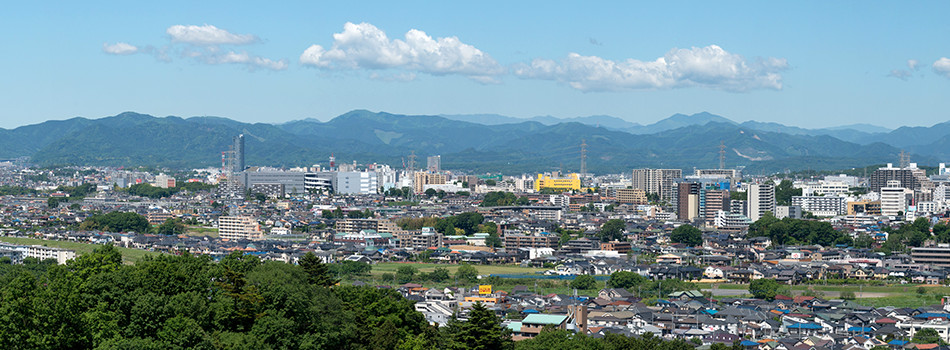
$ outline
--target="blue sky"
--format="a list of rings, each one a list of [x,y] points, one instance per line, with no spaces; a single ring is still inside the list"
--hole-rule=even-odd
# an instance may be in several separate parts
[[[0,126],[5,128],[77,116],[96,118],[131,111],[161,116],[216,115],[242,121],[275,123],[306,118],[328,119],[356,108],[405,114],[501,114],[517,117],[610,115],[646,125],[676,113],[712,112],[738,121],[757,120],[812,128],[866,122],[889,127],[933,124],[950,120],[950,2],[808,2],[558,2],[360,2],[356,3],[290,2],[241,3],[204,1],[94,2],[24,2],[8,4],[0,15],[0,44]]]

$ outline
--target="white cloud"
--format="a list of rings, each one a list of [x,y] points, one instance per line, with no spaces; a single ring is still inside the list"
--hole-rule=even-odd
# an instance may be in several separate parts
[[[920,69],[919,61],[915,59],[907,59],[907,65],[908,69],[894,69],[889,72],[886,76],[900,79],[906,81],[914,76],[913,72],[914,72]]]
[[[283,70],[287,68],[288,64],[286,60],[282,60],[276,61],[266,58],[250,55],[245,52],[239,52],[229,51],[229,52],[219,55],[204,56],[203,58],[207,63],[214,64],[243,64],[251,68],[261,68],[273,70]]]
[[[172,42],[177,42],[201,45],[222,45],[226,44],[233,45],[238,45],[249,44],[257,41],[257,36],[246,34],[235,34],[208,24],[202,26],[192,25],[174,25],[168,28],[166,32],[171,38]]]
[[[941,58],[934,62],[932,66],[933,70],[937,73],[945,77],[950,78],[950,58],[945,57],[941,57]]]
[[[342,32],[333,35],[334,41],[329,50],[319,45],[312,45],[301,54],[300,59],[302,64],[325,69],[403,69],[437,75],[445,75],[454,74],[468,76],[480,81],[486,81],[505,72],[504,68],[488,55],[473,46],[463,43],[456,37],[433,38],[422,31],[414,29],[407,31],[404,40],[396,39],[389,39],[385,32],[369,23],[354,24],[347,21]]]
[[[138,47],[127,43],[122,42],[118,42],[114,44],[103,43],[102,50],[106,53],[116,55],[127,55],[136,53],[139,51]]]
[[[898,69],[894,69],[896,70],[891,70],[891,72],[886,76],[897,78],[905,81],[913,75],[910,71],[906,70]]]
[[[417,74],[409,72],[394,74],[381,74],[374,72],[369,75],[370,79],[382,81],[397,82],[406,82],[414,80]]]
[[[566,83],[572,87],[584,91],[615,91],[629,89],[649,89],[690,87],[695,86],[734,91],[747,91],[757,89],[782,89],[781,72],[789,68],[787,60],[778,58],[761,58],[749,61],[740,55],[730,53],[715,45],[705,47],[685,49],[673,49],[664,56],[651,61],[642,61],[634,59],[615,61],[593,56],[584,56],[571,52],[565,59],[558,61],[543,59],[536,59],[529,64],[515,65],[514,74],[522,78],[554,80]]]
[[[149,45],[142,47],[138,47],[125,43],[103,44],[103,52],[123,55],[139,53],[153,56],[157,59],[164,62],[172,62],[172,55],[194,60],[199,63],[216,65],[221,64],[233,64],[242,65],[251,70],[261,69],[276,70],[283,70],[289,67],[286,59],[275,60],[254,55],[247,52],[222,49],[220,46],[249,44],[258,41],[257,37],[249,34],[237,35],[211,25],[206,24],[202,26],[188,25],[175,25],[168,28],[165,32],[170,35],[171,42],[159,48]]]
[[[209,46],[205,47],[192,47],[184,48],[180,53],[181,57],[194,60],[201,63],[214,65],[223,64],[233,64],[244,65],[250,70],[260,69],[279,70],[283,70],[289,67],[287,60],[274,60],[254,55],[244,51],[223,50],[216,46]]]

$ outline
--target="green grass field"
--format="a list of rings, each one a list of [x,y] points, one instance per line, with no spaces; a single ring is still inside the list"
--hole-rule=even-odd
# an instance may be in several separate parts
[[[920,295],[914,294],[916,295],[903,295],[883,297],[873,298],[859,298],[854,301],[857,303],[863,305],[875,307],[881,307],[892,306],[902,308],[917,308],[922,306],[926,306],[940,304],[941,301],[939,296],[929,295],[928,294]]]
[[[0,241],[5,242],[24,245],[41,245],[51,247],[62,248],[76,251],[77,255],[80,255],[92,252],[98,245],[94,244],[69,241],[57,241],[18,237],[0,237]],[[158,253],[135,249],[117,247],[123,257],[123,262],[127,264],[134,263],[140,260],[146,255],[159,254]]]
[[[204,227],[200,226],[187,226],[186,235],[193,236],[206,236],[215,237],[215,238],[219,237],[218,230],[217,228]]]
[[[790,286],[793,291],[815,290],[826,292],[842,292],[846,291],[853,292],[869,292],[880,293],[903,294],[916,294],[916,290],[921,285],[915,284],[908,284],[900,285],[900,284],[881,286],[866,286],[844,285],[813,285],[796,285]],[[721,283],[716,285],[718,289],[731,290],[747,290],[750,285],[746,284]],[[944,286],[924,286],[928,293],[942,293],[950,296],[950,287]],[[703,283],[698,285],[703,289],[712,289],[712,284]]]
[[[371,273],[367,276],[353,278],[344,280],[349,283],[357,280],[373,284],[398,285],[393,281],[382,281],[382,275],[388,273],[395,274],[399,267],[406,266],[412,266],[425,273],[431,272],[440,267],[447,268],[453,277],[459,266],[454,264],[385,262],[373,265]],[[529,275],[547,269],[527,268],[515,265],[471,265],[477,269],[480,275],[501,274],[522,274]],[[568,294],[572,291],[569,286],[570,280],[537,280],[537,292],[544,294],[555,293]],[[440,283],[428,281],[413,281],[428,288],[442,288],[452,286],[475,288],[478,283],[472,284],[464,282],[457,282],[453,279]],[[505,290],[510,292],[512,288],[518,285],[523,285],[531,290],[535,290],[535,283],[526,284],[522,281],[507,279],[503,279],[494,285],[495,290]],[[594,293],[604,286],[605,282],[599,280],[597,288],[582,292],[586,294]]]
[[[873,297],[859,297],[854,301],[860,304],[875,307],[882,307],[887,306],[916,308],[917,307],[939,304],[941,296],[950,295],[950,287],[912,284],[898,284],[879,286],[833,285],[816,285],[795,285],[789,287],[796,296],[807,290],[817,291],[826,294],[825,298],[837,298],[839,292],[853,292],[859,296],[863,293],[873,293],[881,295]],[[719,283],[715,285],[717,289],[738,291],[748,289],[748,284]],[[704,290],[712,289],[713,284],[705,283],[699,285]],[[917,293],[920,287],[924,288],[924,294]]]
[[[459,266],[456,264],[419,263],[383,262],[373,265],[371,274],[378,277],[385,273],[395,273],[400,266],[412,266],[417,268],[421,272],[431,272],[440,267],[447,268],[451,274],[455,273]],[[499,274],[533,274],[540,271],[544,271],[547,269],[527,268],[516,265],[472,265],[477,269],[480,275]]]

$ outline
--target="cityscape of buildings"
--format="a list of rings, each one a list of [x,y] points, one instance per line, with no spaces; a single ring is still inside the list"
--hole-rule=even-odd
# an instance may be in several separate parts
[[[633,272],[647,279],[743,284],[767,278],[788,286],[831,280],[890,283],[945,284],[950,275],[950,241],[933,235],[905,249],[886,251],[895,229],[923,221],[928,228],[946,224],[950,198],[950,171],[942,164],[930,174],[915,163],[888,164],[865,176],[847,175],[807,176],[782,175],[751,176],[738,169],[632,169],[624,174],[548,173],[511,175],[471,174],[441,168],[441,156],[428,156],[425,168],[338,162],[332,155],[327,165],[284,169],[246,165],[244,135],[239,135],[222,155],[221,168],[158,172],[103,167],[35,168],[23,162],[0,163],[0,183],[7,188],[25,188],[34,192],[0,196],[3,235],[84,242],[171,253],[185,251],[219,258],[235,250],[293,264],[306,252],[313,252],[326,263],[411,261],[423,254],[433,263],[512,264],[547,268],[544,278],[572,279],[580,275],[609,276],[617,272]],[[427,288],[410,283],[396,286],[432,324],[440,324],[479,301],[502,313],[516,310],[525,316],[504,322],[516,339],[532,338],[546,325],[594,335],[612,332],[638,336],[648,332],[670,338],[698,338],[703,345],[753,338],[757,348],[798,349],[804,345],[843,348],[904,345],[919,329],[932,328],[950,342],[950,303],[914,309],[870,307],[854,301],[791,293],[766,300],[743,297],[744,292],[718,295],[688,290],[650,296],[620,288],[606,288],[582,297],[509,291],[483,295],[465,288]],[[139,213],[155,227],[169,220],[184,220],[216,231],[215,237],[75,229],[91,215],[112,212]],[[782,237],[748,234],[752,225],[769,220],[803,220],[829,224],[847,243],[779,242]],[[77,256],[73,251],[40,245],[0,244],[0,255],[20,264],[27,258],[53,259],[60,265]],[[486,232],[470,232],[461,228],[407,227],[410,220],[437,219],[472,214],[494,225]],[[173,192],[170,196],[146,197],[131,194],[130,187],[173,189],[195,182],[212,186],[207,190]],[[673,239],[673,232],[685,224],[700,229],[701,244],[684,244]],[[94,184],[93,192],[71,202],[68,188]],[[618,238],[602,235],[608,221],[619,220],[623,227]],[[52,205],[56,197],[70,205]],[[507,195],[518,200],[498,201]]]

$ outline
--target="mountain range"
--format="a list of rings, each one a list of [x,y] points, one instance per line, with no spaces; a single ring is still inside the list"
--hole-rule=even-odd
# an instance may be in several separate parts
[[[649,125],[641,125],[610,116],[595,116],[561,119],[547,116],[524,119],[495,115],[405,115],[355,110],[324,122],[308,119],[279,124],[245,123],[219,117],[157,117],[130,112],[98,119],[74,118],[0,130],[0,158],[29,156],[34,163],[45,165],[69,165],[148,166],[186,168],[220,166],[221,152],[227,150],[234,135],[246,134],[247,164],[283,167],[325,164],[332,153],[339,162],[382,163],[402,167],[412,151],[418,156],[441,155],[443,168],[482,172],[518,173],[555,170],[576,171],[580,168],[581,144],[586,143],[588,170],[595,173],[614,173],[640,167],[693,168],[718,167],[722,143],[727,167],[741,166],[755,174],[807,169],[818,170],[842,169],[889,162],[896,163],[901,150],[911,151],[913,162],[932,165],[950,156],[950,122],[927,127],[904,127],[894,130],[868,125],[812,129],[751,121],[737,123],[724,117],[704,112],[691,115],[678,114]]]

